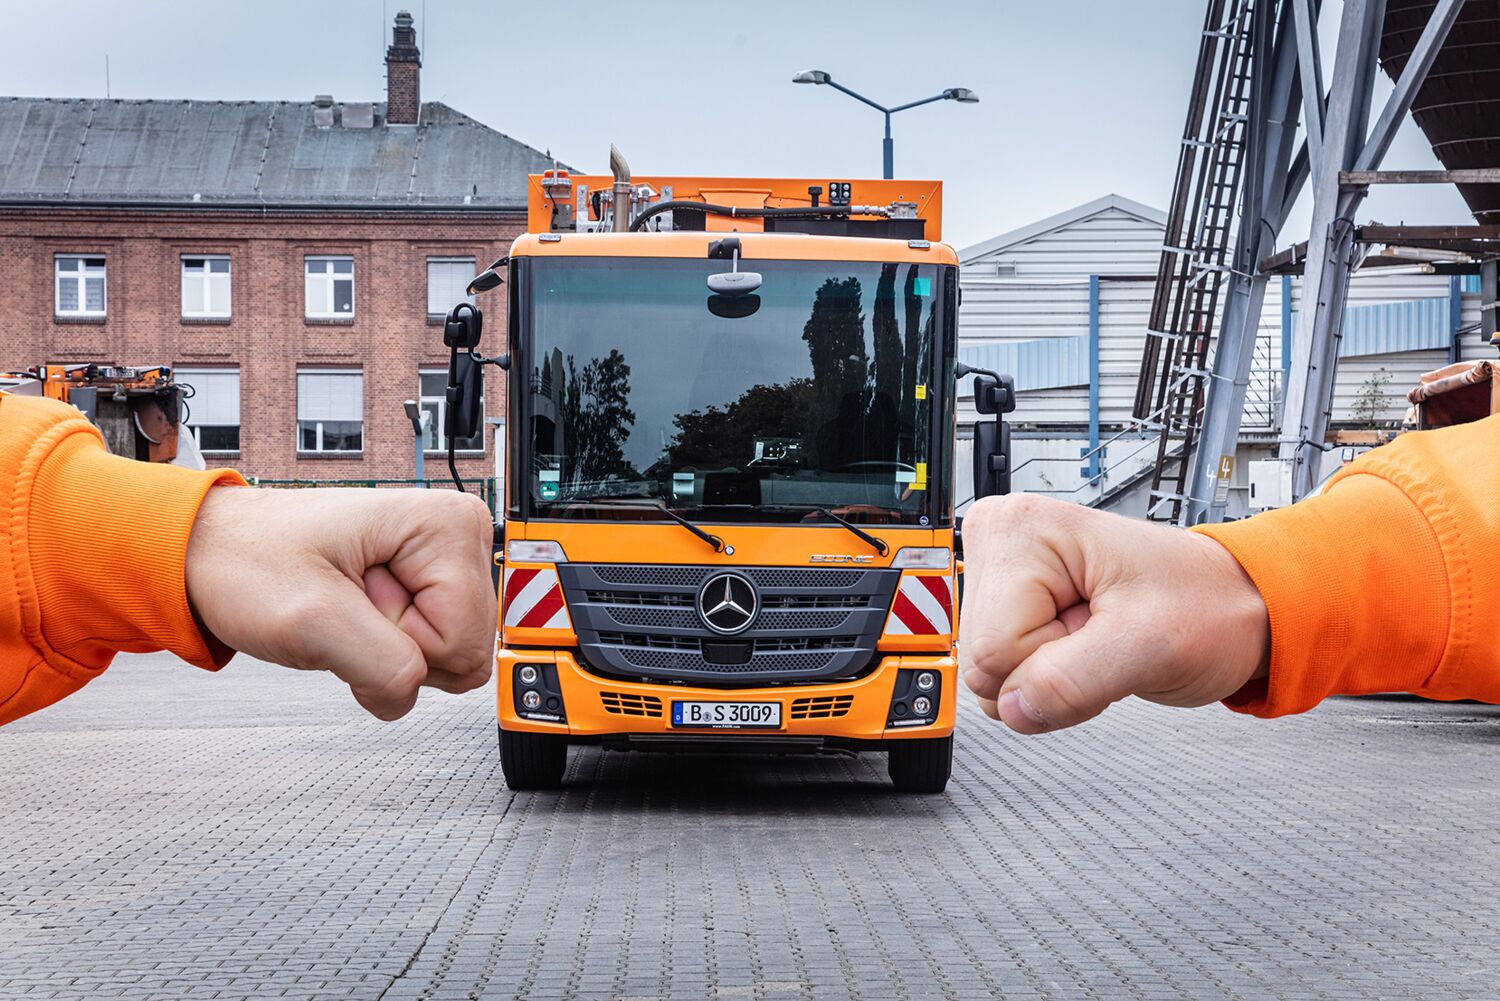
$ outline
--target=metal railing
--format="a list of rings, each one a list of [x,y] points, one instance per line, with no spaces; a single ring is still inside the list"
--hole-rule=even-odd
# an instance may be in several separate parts
[[[287,489],[331,487],[375,488],[403,488],[454,489],[454,484],[450,478],[404,479],[371,478],[367,479],[282,479],[251,476],[246,478],[251,486]],[[477,485],[478,494],[486,503],[493,515],[496,510],[497,479],[493,477],[471,479],[466,477],[466,484]]]
[[[1275,430],[1279,420],[1283,390],[1283,372],[1274,353],[1270,339],[1264,333],[1255,340],[1254,357],[1244,403],[1241,427],[1246,430]]]

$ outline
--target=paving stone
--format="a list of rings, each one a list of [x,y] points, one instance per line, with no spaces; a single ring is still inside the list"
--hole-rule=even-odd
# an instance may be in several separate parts
[[[1500,948],[1500,898],[1487,885],[1500,838],[1500,801],[1493,782],[1500,709],[1388,699],[1336,700],[1303,719],[1253,722],[1214,707],[1189,713],[1130,702],[1082,729],[1031,740],[1011,737],[964,704],[953,781],[945,797],[904,797],[891,793],[879,755],[856,760],[629,756],[575,748],[564,792],[511,795],[499,776],[490,693],[425,697],[408,719],[384,726],[359,714],[333,678],[294,674],[240,659],[217,677],[153,655],[126,658],[79,696],[0,732],[0,998],[599,999],[703,999],[1240,998],[1323,999],[1496,997],[1492,958]]]

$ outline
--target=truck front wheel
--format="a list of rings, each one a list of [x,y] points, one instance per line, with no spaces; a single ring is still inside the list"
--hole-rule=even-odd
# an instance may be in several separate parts
[[[943,792],[951,773],[953,746],[953,736],[892,741],[888,755],[888,771],[897,792],[934,794]]]
[[[561,787],[567,760],[567,737],[551,734],[507,731],[501,728],[499,734],[502,772],[509,788],[518,791],[556,789]]]

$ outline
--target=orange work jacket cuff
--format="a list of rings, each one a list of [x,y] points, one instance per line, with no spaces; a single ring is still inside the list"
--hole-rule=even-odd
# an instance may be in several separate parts
[[[58,655],[82,664],[106,662],[113,651],[146,652],[166,649],[200,668],[216,669],[226,664],[234,652],[199,630],[190,607],[185,584],[185,556],[195,517],[207,491],[220,484],[245,484],[234,470],[201,471],[122,458],[102,450],[93,434],[79,432],[64,436],[41,464],[31,493],[28,550],[40,608],[43,641]]]
[[[1269,677],[1246,686],[1224,702],[1230,709],[1266,718],[1307,711],[1329,695],[1417,691],[1435,672],[1446,642],[1450,606],[1448,577],[1438,539],[1417,505],[1398,487],[1377,475],[1357,473],[1341,477],[1321,496],[1240,521],[1194,529],[1218,541],[1236,558],[1258,589],[1268,609],[1271,638]]]

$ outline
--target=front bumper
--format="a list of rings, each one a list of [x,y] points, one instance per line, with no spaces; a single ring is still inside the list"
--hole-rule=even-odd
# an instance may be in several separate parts
[[[500,649],[497,653],[497,718],[503,730],[564,734],[584,740],[617,736],[695,738],[705,741],[741,742],[748,738],[837,738],[854,742],[942,737],[953,732],[956,698],[956,661],[951,655],[885,655],[873,671],[854,681],[739,688],[716,688],[671,684],[648,684],[602,677],[583,670],[569,651]],[[725,730],[672,727],[671,702],[676,700],[781,702],[781,727],[776,730]],[[567,723],[548,723],[522,718],[516,711],[513,679],[517,663],[553,664],[561,689]],[[941,676],[936,720],[930,725],[898,727],[887,726],[899,670],[931,670]]]

